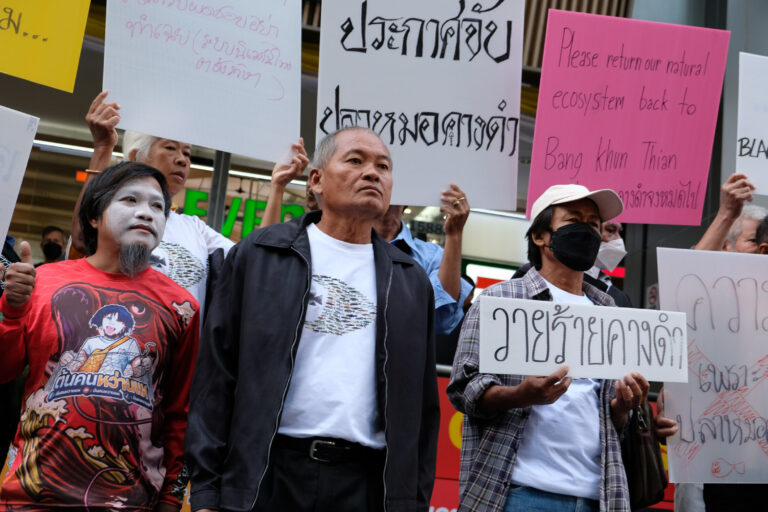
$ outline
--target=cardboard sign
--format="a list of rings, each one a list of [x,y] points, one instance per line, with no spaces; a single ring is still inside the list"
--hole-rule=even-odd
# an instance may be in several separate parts
[[[27,165],[39,122],[38,118],[0,106],[0,234],[3,240],[7,234],[23,178]]]
[[[618,221],[639,223],[698,225],[701,219],[727,53],[729,32],[724,31],[570,12],[549,10],[528,192],[528,215],[534,201],[552,184],[578,183],[592,189],[611,187],[619,194],[626,206]]]
[[[317,140],[340,128],[355,125],[369,127],[381,136],[393,158],[394,183],[392,204],[439,205],[441,192],[452,182],[461,187],[472,207],[516,210],[516,194],[524,0],[465,2],[461,0],[360,0],[323,2],[317,113]]]
[[[298,138],[300,114],[301,22],[299,0],[208,0],[204,2],[123,0],[108,3],[105,46],[104,87],[111,92],[110,98],[121,105],[121,127],[167,138],[276,162]]]
[[[745,173],[756,187],[755,193],[768,196],[768,90],[766,86],[768,79],[768,57],[739,52],[739,85],[738,108],[737,145],[735,172]]]
[[[1,0],[0,5],[0,72],[71,93],[73,90],[78,67],[83,37],[89,10],[90,0],[34,0]]]
[[[684,314],[664,311],[554,303],[555,302],[480,296],[480,338],[479,363],[481,373],[527,375],[549,375],[565,364],[570,366],[569,376],[580,378],[620,379],[632,372],[638,372],[650,381],[687,381],[686,327]]]
[[[768,481],[768,267],[765,255],[667,249],[658,249],[660,296],[662,308],[686,313],[688,329],[688,367],[689,379],[687,384],[665,383],[665,416],[676,419],[679,425],[679,433],[667,439],[670,479],[675,482],[734,483],[763,483]]]

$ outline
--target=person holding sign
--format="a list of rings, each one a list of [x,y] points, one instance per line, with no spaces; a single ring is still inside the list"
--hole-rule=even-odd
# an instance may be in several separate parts
[[[744,205],[748,201],[752,201],[755,187],[744,174],[737,173],[730,176],[721,187],[721,200],[717,215],[694,249],[752,254],[757,253],[768,254],[768,209],[755,205]],[[703,508],[708,512],[730,511],[737,501],[744,510],[757,510],[764,506],[768,492],[768,484],[710,484],[680,483],[676,485],[675,500],[676,509],[699,510]],[[664,388],[659,393],[658,412],[655,421],[656,434],[661,440],[678,432],[679,426],[675,420],[666,416],[663,402]]]
[[[432,287],[423,269],[412,259],[373,232],[373,223],[388,209],[393,181],[390,151],[374,131],[351,126],[328,136],[318,144],[309,180],[323,210],[253,232],[230,251],[213,292],[193,384],[186,448],[191,468],[191,501],[193,510],[281,511],[302,512],[427,512],[434,480],[439,417],[439,401],[434,352]]]
[[[222,249],[225,254],[235,243],[208,226],[198,217],[171,212],[168,218],[163,239],[154,251],[151,263],[154,268],[171,277],[192,294],[201,306],[201,318],[203,317],[208,270],[208,256],[218,249]],[[183,190],[191,169],[191,149],[188,143],[127,131],[123,138],[123,151],[125,160],[144,163],[157,169],[165,176],[171,197]],[[118,142],[116,127],[120,120],[120,106],[115,102],[107,101],[108,91],[103,91],[93,101],[86,118],[94,140],[94,151],[87,174],[87,183],[110,163],[113,151]],[[72,230],[72,246],[81,253],[88,254],[78,220],[79,199],[73,217]]]
[[[758,248],[755,242],[755,236],[758,224],[768,213],[766,209],[755,205],[745,206],[745,202],[752,202],[755,188],[746,175],[740,173],[736,173],[731,175],[721,187],[721,197],[718,211],[714,219],[699,242],[695,245],[695,250],[728,251],[746,253],[758,253]]]
[[[374,227],[378,234],[388,242],[398,247],[416,260],[428,274],[434,290],[435,302],[435,333],[440,334],[450,333],[459,323],[463,317],[462,306],[474,287],[461,278],[461,254],[463,229],[470,211],[470,206],[463,191],[452,183],[449,188],[443,191],[441,197],[442,203],[440,210],[445,216],[444,230],[445,234],[445,248],[414,238],[409,229],[401,218],[405,207],[401,205],[391,205],[386,214],[377,220]]]
[[[621,453],[619,434],[627,423],[630,411],[646,399],[649,385],[642,375],[633,373],[618,381],[569,378],[567,365],[546,377],[483,374],[479,372],[479,304],[476,300],[465,319],[447,393],[452,404],[465,414],[460,477],[461,511],[508,512],[536,510],[559,511],[571,510],[623,512],[630,510],[628,489]],[[601,242],[601,224],[619,215],[623,209],[622,201],[613,190],[590,191],[581,185],[556,185],[547,189],[535,202],[532,209],[533,222],[527,234],[529,259],[535,266],[521,278],[498,283],[484,290],[482,295],[614,307],[611,297],[584,281],[584,272],[594,264]]]
[[[14,263],[6,272],[6,291],[0,301],[4,321],[0,325],[0,383],[15,377],[29,364],[20,423],[14,441],[15,457],[0,491],[0,510],[143,510],[166,512],[179,510],[187,480],[183,460],[188,401],[199,336],[199,310],[193,296],[166,276],[148,267],[151,252],[161,240],[171,201],[162,173],[143,164],[128,163],[108,168],[88,184],[83,195],[79,218],[90,257],[47,264],[35,271],[29,261],[29,246],[22,248],[22,263]]]

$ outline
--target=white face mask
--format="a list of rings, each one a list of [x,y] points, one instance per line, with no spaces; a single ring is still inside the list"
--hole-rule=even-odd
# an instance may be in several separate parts
[[[601,242],[595,264],[598,268],[612,271],[621,261],[627,254],[623,240],[624,239],[619,238],[606,242]]]

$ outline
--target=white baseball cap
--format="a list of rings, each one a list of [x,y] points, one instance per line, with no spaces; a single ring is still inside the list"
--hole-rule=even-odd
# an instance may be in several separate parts
[[[596,204],[602,221],[607,221],[616,217],[622,213],[624,206],[620,197],[612,189],[604,189],[592,191],[581,185],[571,184],[564,185],[554,185],[548,188],[534,203],[531,210],[531,220],[535,219],[543,210],[552,205],[556,205],[575,201],[586,198],[591,200]]]

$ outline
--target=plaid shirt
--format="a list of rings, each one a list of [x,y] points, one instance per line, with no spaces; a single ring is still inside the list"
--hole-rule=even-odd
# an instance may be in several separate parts
[[[479,400],[486,390],[492,385],[517,386],[524,380],[525,376],[479,374],[478,352],[479,348],[479,304],[471,307],[464,322],[447,392],[451,403],[464,414],[460,477],[461,502],[459,511],[485,512],[501,512],[504,507],[519,446],[532,408],[513,409],[493,415],[485,415],[478,410]],[[621,456],[620,439],[610,417],[610,401],[615,395],[614,381],[601,380],[599,394],[602,479],[600,489],[600,512],[630,512],[629,497],[625,472]],[[545,281],[533,267],[521,278],[498,283],[486,289],[481,295],[501,297],[552,301],[552,297]],[[584,282],[583,291],[595,305],[614,306],[613,298]]]

